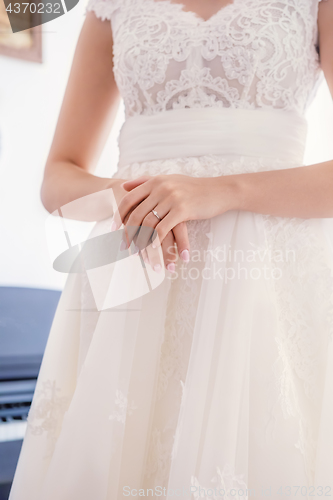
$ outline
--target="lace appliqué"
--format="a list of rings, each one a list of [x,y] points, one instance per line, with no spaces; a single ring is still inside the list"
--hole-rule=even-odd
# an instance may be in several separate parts
[[[275,339],[278,347],[279,356],[274,366],[274,370],[284,417],[296,416],[299,423],[299,441],[294,445],[303,453],[307,474],[310,482],[314,480],[317,433],[319,426],[322,392],[324,384],[323,376],[328,344],[332,341],[333,329],[333,278],[330,269],[325,260],[324,249],[309,221],[295,218],[290,219],[268,216],[263,216],[267,245],[275,251],[283,252],[287,248],[293,252],[293,258],[280,262],[272,262],[273,269],[280,273],[280,278],[271,281],[272,291],[276,301],[279,326],[279,333]]]
[[[186,334],[192,337],[195,321],[200,289],[200,281],[192,277],[192,269],[200,271],[204,264],[203,257],[200,262],[194,262],[190,261],[186,266],[186,275],[183,276],[184,264],[177,268],[178,277],[171,285],[171,291],[168,299],[164,338],[162,343],[157,395],[158,400],[165,393],[170,377],[174,377],[178,381],[186,378],[187,362],[184,357],[182,344],[184,335]],[[206,234],[210,229],[210,220],[202,220],[200,221],[187,221],[187,227],[191,251],[202,251],[206,248],[208,241]]]
[[[158,92],[156,97],[157,105],[154,112],[161,112],[165,110],[171,109],[203,107],[227,107],[231,106],[233,102],[239,100],[239,93],[237,89],[229,87],[228,81],[224,78],[218,76],[214,78],[208,68],[197,69],[194,65],[192,68],[183,70],[178,80],[171,80],[166,83],[164,90]],[[207,95],[207,88],[211,91]]]
[[[275,108],[303,113],[321,72],[316,45],[318,39],[317,16],[317,0],[308,1],[288,0],[235,0],[206,21],[193,13],[185,10],[181,4],[167,0],[89,0],[87,10],[93,10],[101,19],[111,19],[113,35],[114,74],[119,89],[124,100],[126,117],[141,114],[149,115],[176,108],[195,107]]]
[[[61,426],[64,414],[68,407],[69,401],[68,397],[63,397],[58,394],[62,391],[56,385],[56,380],[47,380],[42,382],[42,387],[36,391],[32,405],[28,415],[28,428],[32,435],[39,436],[46,434],[48,442],[46,452],[46,458],[52,454]]]
[[[170,422],[165,426],[162,430],[156,427],[153,428],[150,443],[150,447],[145,469],[145,477],[150,478],[154,476],[155,485],[166,485],[171,461],[170,448],[170,434],[172,437],[172,432],[176,422],[176,418],[171,418]]]
[[[138,408],[133,399],[129,404],[128,400],[119,388],[116,392],[115,403],[116,408],[109,416],[109,420],[115,420],[125,425],[127,415],[131,416],[134,410]]]
[[[226,464],[221,472],[220,467],[216,467],[216,475],[211,480],[211,485],[203,486],[198,480],[196,476],[192,476],[190,485],[197,489],[191,494],[193,499],[215,500],[219,500],[222,498],[230,500],[233,499],[242,500],[240,499],[248,500],[248,487],[244,480],[244,475],[236,475],[234,468],[230,464]]]

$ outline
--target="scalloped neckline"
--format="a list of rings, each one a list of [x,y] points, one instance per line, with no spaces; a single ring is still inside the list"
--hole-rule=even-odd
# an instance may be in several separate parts
[[[182,13],[191,17],[192,17],[202,24],[206,24],[210,22],[220,15],[224,11],[229,9],[234,6],[237,1],[238,0],[234,0],[219,9],[213,14],[209,18],[205,19],[196,12],[192,10],[186,10],[186,5],[180,2],[174,2],[170,0],[152,0],[150,1],[157,4],[162,3],[167,4],[171,6],[176,6],[180,11]]]

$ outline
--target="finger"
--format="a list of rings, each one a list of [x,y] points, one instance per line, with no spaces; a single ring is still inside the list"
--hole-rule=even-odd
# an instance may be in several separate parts
[[[148,243],[153,231],[159,220],[152,212],[157,203],[152,194],[134,209],[130,215],[126,223],[129,243],[131,242],[136,234],[139,235],[137,239],[139,248],[144,248]],[[168,211],[167,207],[158,206],[162,218]]]
[[[164,264],[167,270],[171,272],[172,273],[174,273],[176,267],[175,263],[177,259],[177,251],[174,236],[172,232],[172,231],[168,233],[168,234],[161,245],[163,253]]]
[[[159,248],[152,248],[151,244],[146,247],[147,256],[148,254],[149,263],[154,271],[157,272],[161,272],[162,270],[162,266],[164,265],[163,258],[163,254]]]
[[[161,244],[168,233],[170,231],[177,225],[181,222],[183,222],[180,217],[179,211],[171,209],[165,216],[157,225],[155,228],[156,233],[154,235],[154,239],[152,243],[152,248],[156,248],[161,245]]]
[[[187,228],[186,222],[181,222],[174,227],[172,231],[173,231],[174,236],[177,246],[178,253],[181,259],[188,263],[190,255],[190,253],[189,255],[190,247]]]
[[[116,229],[120,227],[124,220],[127,214],[139,205],[144,199],[148,197],[150,193],[151,187],[147,187],[147,183],[143,183],[135,189],[129,192],[124,196],[119,204],[118,208],[115,212],[114,217],[114,221],[116,224]]]
[[[121,185],[126,191],[130,191],[136,187],[142,184],[151,178],[151,176],[145,175],[135,179],[128,180],[122,183]]]
[[[130,246],[129,244],[129,240],[127,232],[127,228],[126,224],[130,215],[131,212],[130,212],[125,216],[124,221],[124,227],[122,231],[122,238],[120,244],[120,250],[124,250]]]
[[[149,264],[149,259],[146,248],[145,248],[141,250],[141,255],[143,259],[146,264]]]
[[[137,226],[130,226],[128,230],[131,230],[131,236],[127,240],[128,243],[131,244],[131,238],[138,250],[142,250],[146,248],[151,242],[155,231],[153,225],[155,222],[153,221],[150,226],[146,223],[141,225],[133,236],[134,231]]]
[[[147,246],[149,242],[156,238],[155,237],[154,231],[156,227],[159,223],[161,219],[163,219],[168,212],[169,211],[166,205],[165,206],[161,205],[157,205],[154,210],[160,216],[158,217],[154,214],[152,210],[148,213],[141,223],[140,230],[137,237],[137,244],[139,248],[143,248]],[[134,218],[135,213],[132,217]]]

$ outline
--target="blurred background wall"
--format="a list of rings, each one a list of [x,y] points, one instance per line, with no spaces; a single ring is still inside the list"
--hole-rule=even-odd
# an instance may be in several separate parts
[[[39,193],[45,163],[50,146],[62,100],[78,35],[84,20],[86,1],[82,0],[73,10],[43,26],[43,64],[33,63],[0,55],[0,255],[0,286],[9,285],[56,289],[62,289],[65,280],[65,276],[53,270],[48,254],[44,232],[45,220],[48,214],[41,203]],[[116,121],[98,166],[97,174],[104,177],[109,176],[116,168],[118,159],[117,136],[123,120],[123,106],[121,105]]]

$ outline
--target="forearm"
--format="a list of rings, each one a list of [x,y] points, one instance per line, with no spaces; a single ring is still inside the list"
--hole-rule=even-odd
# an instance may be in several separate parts
[[[234,188],[235,209],[244,210],[265,214],[284,217],[315,218],[322,218],[333,217],[333,161],[323,163],[288,169],[242,174],[229,176]]]
[[[44,207],[51,213],[73,201],[94,193],[101,192],[98,198],[99,204],[95,202],[98,200],[91,198],[91,203],[89,204],[86,199],[84,203],[75,205],[81,208],[81,219],[85,220],[89,219],[96,220],[112,215],[112,197],[110,191],[105,191],[112,187],[118,180],[117,179],[103,178],[94,175],[70,162],[60,161],[47,166],[44,177],[41,189],[41,197]],[[96,213],[97,206],[99,213]]]

